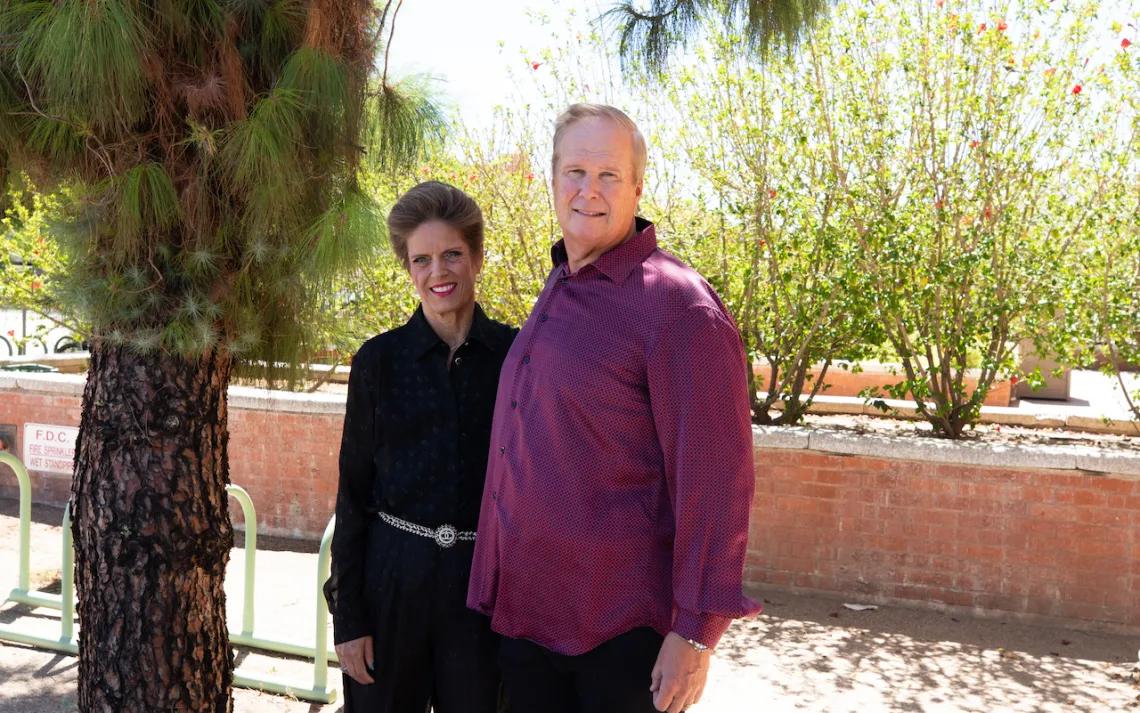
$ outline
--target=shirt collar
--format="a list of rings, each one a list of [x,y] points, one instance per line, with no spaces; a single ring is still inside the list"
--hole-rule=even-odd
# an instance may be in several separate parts
[[[480,305],[476,302],[473,322],[467,339],[476,341],[495,352],[506,354],[511,345],[507,335],[508,330],[496,330]],[[432,349],[444,343],[436,333],[426,318],[421,303],[408,322],[410,352],[415,359],[421,358]]]
[[[592,265],[614,282],[621,282],[657,248],[657,244],[654,224],[644,218],[635,217],[635,233],[633,237],[603,254]],[[551,258],[556,268],[569,262],[564,238],[555,244],[551,250]]]

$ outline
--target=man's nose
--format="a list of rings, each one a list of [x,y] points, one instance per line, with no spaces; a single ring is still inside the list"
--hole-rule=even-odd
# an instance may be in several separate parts
[[[600,187],[601,185],[600,178],[596,176],[586,176],[583,181],[580,192],[584,198],[597,198],[600,194]]]

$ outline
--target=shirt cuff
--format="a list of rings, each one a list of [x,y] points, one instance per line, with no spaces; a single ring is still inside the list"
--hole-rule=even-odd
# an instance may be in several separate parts
[[[334,644],[338,645],[364,637],[374,635],[367,617],[360,616],[347,612],[333,616],[334,622],[333,632]]]
[[[690,639],[707,646],[711,649],[716,647],[725,632],[733,620],[731,617],[723,617],[712,614],[699,614],[682,609],[678,609],[672,630],[686,639]]]

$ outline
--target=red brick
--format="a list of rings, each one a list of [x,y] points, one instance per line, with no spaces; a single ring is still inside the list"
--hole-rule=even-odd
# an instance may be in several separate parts
[[[964,557],[989,562],[1000,562],[1004,553],[1001,547],[977,545],[967,545],[959,548],[959,552]]]
[[[1084,523],[1125,527],[1130,524],[1132,514],[1124,510],[1109,509],[1105,507],[1083,507],[1076,510],[1077,518],[1080,522]]]

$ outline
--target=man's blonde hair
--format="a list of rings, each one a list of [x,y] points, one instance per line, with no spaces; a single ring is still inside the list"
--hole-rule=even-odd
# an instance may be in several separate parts
[[[634,150],[633,167],[635,183],[642,182],[647,161],[647,148],[645,139],[635,123],[622,111],[612,106],[589,103],[577,103],[572,105],[556,119],[553,143],[552,172],[556,172],[559,154],[559,145],[564,132],[571,126],[583,120],[593,118],[602,118],[629,130],[633,141]]]

